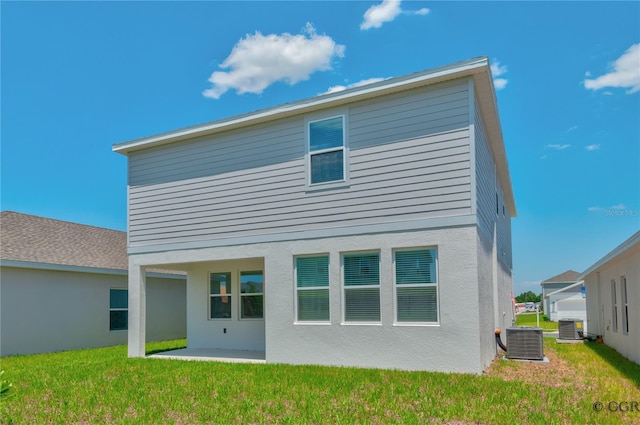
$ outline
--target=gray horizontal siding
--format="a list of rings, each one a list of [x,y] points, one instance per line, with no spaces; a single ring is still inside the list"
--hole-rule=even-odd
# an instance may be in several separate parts
[[[512,266],[511,227],[511,219],[508,213],[503,214],[504,197],[502,189],[496,175],[495,161],[488,144],[482,118],[481,118],[477,104],[475,108],[475,126],[476,178],[476,196],[478,225],[486,234],[490,240],[493,240],[494,225],[496,232],[496,245],[498,252],[498,260],[504,263],[510,270]],[[496,211],[496,193],[498,197],[498,208]]]
[[[305,184],[305,161],[304,116],[296,117],[217,135],[141,151],[130,156],[129,199],[129,239],[132,246],[193,242],[232,237],[254,236],[454,215],[471,213],[467,81],[443,84],[431,89],[416,90],[408,94],[391,96],[354,104],[348,108],[349,130],[350,186],[320,191],[307,191]]]

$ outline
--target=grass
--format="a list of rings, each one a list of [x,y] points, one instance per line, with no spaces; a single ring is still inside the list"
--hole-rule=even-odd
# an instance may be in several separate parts
[[[455,374],[272,364],[264,365],[185,361],[161,359],[128,359],[125,346],[39,355],[8,357],[1,359],[6,379],[13,383],[12,395],[2,400],[0,424],[48,424],[169,423],[174,424],[277,423],[281,424],[422,423],[547,424],[574,423],[578,424],[617,423],[640,419],[640,412],[595,412],[592,407],[594,401],[640,400],[640,366],[623,359],[608,347],[594,343],[561,346],[545,340],[545,351],[557,357],[556,363],[565,365],[571,373],[557,375],[542,368],[542,380],[511,379],[521,373],[528,377],[536,375],[528,367],[541,367],[525,363],[497,360],[490,375]],[[148,344],[147,353],[184,346],[184,341]],[[579,378],[578,383],[564,381]]]
[[[537,324],[536,313],[521,313],[516,316],[516,326],[538,326]],[[543,331],[558,331],[558,323],[556,322],[549,321],[546,315],[540,314],[539,321],[539,327],[543,329]]]

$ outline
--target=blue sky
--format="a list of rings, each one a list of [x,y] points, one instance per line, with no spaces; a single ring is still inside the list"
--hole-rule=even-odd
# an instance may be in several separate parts
[[[539,292],[538,282],[568,269],[582,271],[640,228],[640,2],[430,2],[424,1],[282,2],[1,2],[1,209],[10,210],[122,230],[126,229],[126,158],[111,152],[112,144],[310,97],[375,79],[394,77],[483,55],[491,58],[518,215],[512,222],[515,294],[529,289]]]

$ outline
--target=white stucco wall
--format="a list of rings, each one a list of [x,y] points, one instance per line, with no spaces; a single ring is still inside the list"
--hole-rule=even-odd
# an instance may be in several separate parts
[[[588,330],[590,334],[602,335],[605,343],[615,349],[624,356],[640,364],[640,244],[636,244],[584,277],[586,289]],[[620,276],[625,276],[627,281],[627,288],[629,315],[629,332],[625,333],[623,329],[621,284],[620,283]],[[618,302],[618,328],[616,333],[613,328],[611,281],[615,279]]]
[[[187,304],[188,308],[187,323],[187,339],[189,348],[211,348],[265,351],[265,319],[240,319],[239,275],[241,271],[256,271],[264,269],[263,260],[259,258],[255,259],[228,260],[206,263],[197,263],[188,273],[188,289]],[[230,272],[232,285],[231,301],[232,317],[228,319],[209,319],[209,273]],[[265,282],[266,287],[271,282]]]
[[[267,363],[315,364],[481,373],[486,365],[488,356],[480,352],[495,350],[494,341],[488,338],[482,340],[491,342],[481,349],[479,306],[477,235],[476,225],[430,230],[268,243],[131,255],[130,267],[165,265],[188,271],[189,308],[188,343],[190,347],[218,347],[260,349],[258,326],[250,330],[240,321],[227,321],[227,335],[221,332],[225,324],[207,319],[207,284],[209,271],[237,271],[246,267],[254,268],[250,261],[264,261],[265,300],[264,343]],[[393,248],[438,247],[439,323],[435,325],[402,325],[394,323]],[[381,324],[342,324],[341,253],[352,251],[379,251],[381,260]],[[295,287],[293,260],[296,255],[329,253],[331,324],[296,324],[294,307]],[[493,313],[482,327],[493,331]],[[137,343],[133,334],[129,345]],[[235,261],[249,258],[260,259]]]
[[[109,331],[109,292],[111,288],[127,289],[127,276],[104,274],[2,267],[0,283],[0,355],[29,354],[124,344],[127,340],[127,331]],[[185,337],[186,330],[185,280],[150,278],[148,297],[150,325],[148,331],[148,340],[161,340]]]

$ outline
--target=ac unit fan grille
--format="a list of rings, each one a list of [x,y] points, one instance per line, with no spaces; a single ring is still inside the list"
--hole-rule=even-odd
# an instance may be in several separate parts
[[[516,359],[539,360],[544,360],[542,329],[531,327],[513,327],[506,330],[507,348],[507,358]]]

